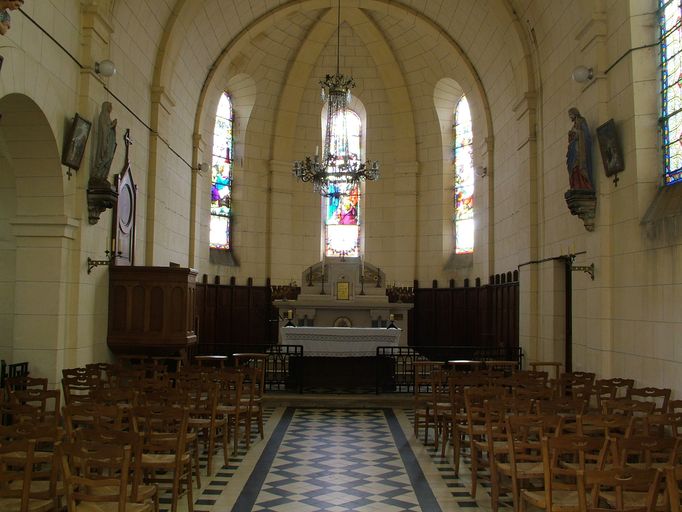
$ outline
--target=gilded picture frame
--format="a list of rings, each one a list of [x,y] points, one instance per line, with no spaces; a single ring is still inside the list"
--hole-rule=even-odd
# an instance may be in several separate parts
[[[350,282],[339,281],[336,285],[336,290],[337,300],[350,300]]]

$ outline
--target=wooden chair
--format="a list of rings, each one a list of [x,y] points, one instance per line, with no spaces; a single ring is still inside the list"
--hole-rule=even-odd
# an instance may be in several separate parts
[[[671,389],[669,388],[644,387],[642,388],[629,388],[626,398],[635,400],[639,400],[653,402],[655,405],[654,412],[660,413],[664,413],[668,412],[668,403],[670,399]]]
[[[242,399],[244,374],[234,369],[228,369],[218,374],[219,392],[219,396],[217,410],[218,414],[226,420],[228,425],[228,438],[232,434],[233,444],[233,453],[237,454],[241,428],[243,426],[246,431],[246,421],[248,412],[248,406],[244,404]]]
[[[588,463],[597,467],[601,467],[605,458],[608,444],[606,440],[598,438],[573,435],[561,435],[553,437],[544,436],[541,441],[542,465],[542,477],[544,481],[544,488],[540,490],[533,490],[523,489],[520,496],[521,502],[521,510],[525,510],[526,502],[547,512],[576,512],[581,511],[578,500],[576,476],[578,471],[584,471]],[[566,459],[572,463],[567,466]]]
[[[465,429],[465,434],[469,444],[471,465],[471,491],[472,498],[476,499],[479,467],[484,468],[487,464],[482,454],[488,451],[488,445],[486,441],[486,412],[485,405],[486,401],[496,399],[502,399],[505,395],[505,388],[467,388],[464,393],[465,407],[467,422]]]
[[[255,421],[256,429],[261,438],[264,439],[263,409],[262,404],[262,392],[264,376],[264,371],[263,367],[255,365],[249,366],[242,366],[238,368],[244,375],[242,391],[242,403],[247,409],[245,420],[246,425],[245,440],[246,449],[250,448],[252,426]]]
[[[76,442],[59,445],[58,450],[65,489],[65,496],[69,512],[108,510],[120,512],[152,512],[153,506],[149,503],[135,503],[129,501],[128,483],[131,454],[131,447],[127,445],[101,445],[97,447],[87,444]]]
[[[467,421],[464,397],[464,391],[467,386],[467,380],[465,376],[461,374],[450,372],[448,376],[448,390],[450,401],[450,421],[446,424],[450,429],[449,436],[451,440],[451,445],[453,449],[453,466],[455,471],[455,475],[458,476],[459,472],[462,443],[462,438],[466,430]]]
[[[576,471],[579,508],[581,512],[600,512],[604,511],[631,512],[652,512],[658,509],[657,504],[664,502],[660,489],[660,471],[653,468],[629,468],[611,467],[607,469],[580,469]],[[610,496],[608,508],[601,503],[606,495]]]
[[[432,402],[433,395],[431,388],[432,377],[431,373],[442,368],[445,362],[441,361],[416,361],[413,363],[414,379],[414,392],[413,399],[414,425],[413,425],[415,437],[419,438],[419,432],[422,427],[424,428],[424,444],[428,443],[429,428],[433,428],[435,438],[438,438],[435,413],[435,406]]]
[[[31,439],[18,439],[13,441],[0,444],[0,510],[4,511],[31,512],[42,512],[57,511],[58,507],[56,487],[56,466],[52,463],[45,465],[35,458],[35,449],[36,441]],[[37,486],[36,483],[45,481],[48,486]]]
[[[546,436],[556,436],[561,427],[563,420],[559,415],[509,415],[506,420],[506,427],[509,457],[507,462],[496,462],[496,468],[497,474],[510,480],[515,511],[520,509],[522,505],[521,498],[521,490],[526,482],[543,478],[543,463],[540,443],[542,438]]]
[[[133,424],[135,431],[143,434],[141,467],[146,476],[146,481],[171,484],[171,512],[176,512],[183,482],[185,487],[188,511],[193,512],[192,483],[192,457],[186,446],[188,426],[188,409],[176,407],[154,406],[137,406],[132,408]],[[173,478],[163,478],[171,473]]]
[[[114,430],[103,428],[96,428],[85,430],[78,430],[73,441],[91,449],[106,445],[121,446],[131,446],[131,452],[130,473],[128,478],[127,493],[128,501],[135,503],[152,503],[155,512],[159,511],[159,496],[158,487],[154,484],[143,484],[142,479],[143,475],[141,463],[143,441],[142,434],[137,432]],[[105,488],[104,493],[111,493],[111,488]]]
[[[188,413],[195,405],[200,406],[194,402],[195,398],[188,391],[186,382],[184,385],[178,382],[175,388],[171,388],[164,384],[152,389],[146,387],[143,392],[138,395],[139,399],[139,405],[149,407],[153,409],[168,408],[176,408],[187,409]],[[185,433],[185,443],[184,445],[191,456],[192,468],[192,473],[196,478],[196,485],[197,489],[201,488],[201,479],[199,454],[200,450],[199,443],[200,430],[196,427],[204,421],[197,416],[195,422],[191,426],[188,415],[188,427]],[[142,385],[146,382],[161,382],[154,379],[145,379]]]
[[[208,382],[203,384],[197,384],[192,388],[188,389],[188,403],[189,416],[188,423],[190,430],[202,433],[205,440],[205,447],[208,454],[207,459],[207,476],[212,475],[213,457],[216,450],[216,442],[219,441],[223,452],[224,465],[229,463],[228,448],[228,425],[227,416],[218,413],[219,387],[218,383]]]
[[[433,415],[435,419],[435,434],[434,449],[438,449],[440,436],[441,457],[445,457],[446,445],[451,433],[452,407],[449,390],[449,378],[450,372],[443,368],[432,371],[431,376],[431,388],[432,396],[430,402],[433,407]]]
[[[500,491],[502,484],[502,476],[498,471],[498,465],[508,464],[509,456],[509,440],[506,427],[508,415],[530,415],[533,408],[533,403],[531,399],[504,398],[488,400],[484,403],[485,411],[485,422],[486,428],[485,441],[487,445],[486,450],[488,454],[491,484],[491,504],[494,512],[498,511]]]

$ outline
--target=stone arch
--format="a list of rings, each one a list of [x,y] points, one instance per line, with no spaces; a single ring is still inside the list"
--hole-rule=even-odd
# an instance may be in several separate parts
[[[6,345],[0,347],[3,356],[12,362],[30,360],[32,375],[48,377],[50,381],[57,382],[61,365],[54,362],[63,360],[63,351],[68,330],[67,291],[70,282],[69,267],[72,244],[79,222],[68,215],[68,196],[64,188],[65,178],[60,162],[60,150],[52,129],[43,111],[30,97],[13,92],[0,99],[0,110],[4,118],[0,128],[0,189],[4,198],[0,203],[0,256],[2,263],[3,301],[10,298],[11,309],[2,312],[0,326],[9,336],[3,336]]]

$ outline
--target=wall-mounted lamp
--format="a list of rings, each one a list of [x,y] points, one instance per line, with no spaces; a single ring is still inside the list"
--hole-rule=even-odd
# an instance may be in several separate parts
[[[593,68],[589,68],[581,65],[575,68],[572,73],[572,79],[579,83],[583,83],[593,78]]]
[[[199,175],[204,176],[204,174],[210,170],[210,166],[207,162],[203,162],[198,165],[198,167],[191,169],[193,170],[199,174]]]
[[[483,178],[487,176],[487,171],[488,173],[487,167],[483,166],[476,166],[475,169],[476,174],[481,178]]]
[[[110,77],[116,74],[116,68],[113,62],[107,59],[108,60],[103,60],[95,63],[94,69],[96,73],[104,77]]]

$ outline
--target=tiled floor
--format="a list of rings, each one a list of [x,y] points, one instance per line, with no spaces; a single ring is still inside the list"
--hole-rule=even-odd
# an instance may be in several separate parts
[[[194,491],[194,512],[224,512],[271,511],[275,512],[350,511],[439,511],[467,509],[491,509],[486,479],[480,480],[477,501],[471,499],[468,461],[463,460],[459,478],[454,475],[451,454],[444,460],[432,445],[426,446],[412,434],[411,409],[394,401],[383,403],[375,397],[357,395],[330,402],[319,397],[299,398],[294,404],[274,401],[266,409],[265,439],[256,438],[247,452],[241,445],[240,453],[231,456],[228,466],[222,466],[222,454],[214,459],[214,471],[208,479],[202,471],[202,489]],[[186,500],[180,499],[179,512],[187,511]],[[169,510],[168,500],[162,499],[161,510]]]

